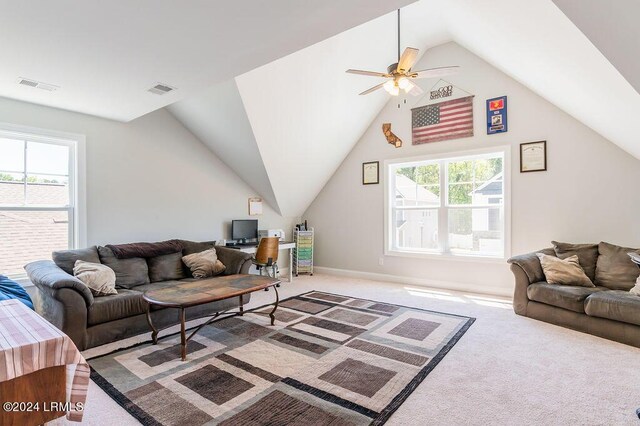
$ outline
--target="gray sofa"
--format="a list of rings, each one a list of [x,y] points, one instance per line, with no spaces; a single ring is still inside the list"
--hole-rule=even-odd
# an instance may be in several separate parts
[[[602,242],[598,244],[570,244],[554,242],[554,247],[510,258],[508,262],[515,277],[515,287],[513,305],[515,313],[521,315],[591,334],[640,348],[640,297],[629,292],[634,285],[640,271],[626,253],[637,249],[625,248]],[[577,254],[581,265],[596,287],[582,287],[552,284],[547,283],[537,253],[541,253],[562,258]]]
[[[181,261],[182,256],[215,247],[220,260],[226,267],[223,275],[248,273],[251,263],[251,255],[229,248],[214,246],[214,242],[196,242],[172,239],[169,243],[178,247],[174,252],[151,257],[117,258],[109,247],[91,247],[84,249],[53,252],[53,261],[45,260],[29,263],[25,268],[31,281],[38,288],[33,302],[37,312],[69,336],[80,350],[86,349],[150,331],[146,319],[147,305],[141,297],[146,290],[162,288],[195,279]],[[78,259],[90,262],[106,264],[116,272],[117,295],[93,296],[91,292],[83,283],[73,276],[73,266]],[[187,320],[205,316],[237,307],[238,299],[216,302],[193,307],[186,310]],[[155,327],[162,328],[179,323],[178,310],[154,307],[151,314]],[[249,303],[250,294],[243,297],[244,303]],[[112,246],[114,250],[128,245]]]

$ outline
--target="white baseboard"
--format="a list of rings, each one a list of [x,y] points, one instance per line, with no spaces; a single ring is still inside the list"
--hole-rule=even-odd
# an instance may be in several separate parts
[[[513,294],[512,290],[503,287],[487,286],[478,286],[473,284],[443,281],[404,276],[342,269],[316,266],[314,266],[314,270],[323,274],[378,281],[389,282],[441,289],[465,292],[479,293],[484,294],[511,298]]]

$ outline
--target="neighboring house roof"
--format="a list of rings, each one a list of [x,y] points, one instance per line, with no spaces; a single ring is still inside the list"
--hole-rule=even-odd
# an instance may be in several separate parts
[[[34,260],[51,259],[52,251],[68,248],[68,213],[64,211],[15,211],[3,210],[0,206],[0,274],[12,276],[25,274],[24,265]],[[65,185],[57,184],[29,184],[27,190],[31,201],[41,205],[66,204],[68,199],[68,190]],[[21,204],[24,196],[24,187],[22,183],[16,182],[0,182],[0,204]]]
[[[502,195],[503,191],[503,173],[501,172],[496,175],[491,179],[480,186],[472,193],[491,196],[489,195]]]
[[[28,183],[26,191],[27,199],[30,204],[47,205],[67,205],[69,200],[67,186],[63,184],[47,183]],[[23,204],[25,193],[25,187],[23,182],[9,181],[0,181],[0,205],[6,205],[8,204],[19,205]]]
[[[439,204],[440,200],[438,196],[422,186],[417,185],[415,181],[403,175],[397,174],[396,177],[396,194],[401,196],[403,199],[413,201],[421,202],[421,204]]]

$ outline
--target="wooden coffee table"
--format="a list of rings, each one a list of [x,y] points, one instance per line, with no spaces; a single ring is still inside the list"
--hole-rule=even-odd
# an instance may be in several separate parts
[[[181,343],[181,352],[182,360],[186,360],[186,346],[188,341],[203,327],[213,322],[234,316],[242,316],[244,312],[242,297],[247,294],[272,287],[275,291],[276,298],[273,309],[269,314],[272,327],[275,322],[275,312],[278,306],[279,298],[276,285],[280,284],[279,280],[268,277],[256,275],[238,274],[182,283],[170,287],[144,292],[143,298],[149,305],[147,311],[147,320],[152,331],[153,345],[157,344],[159,331],[153,324],[151,317],[151,306],[155,305],[167,308],[175,308],[180,309]],[[209,320],[199,326],[187,337],[185,325],[186,321],[185,312],[186,308],[217,301],[229,299],[238,296],[239,303],[237,312],[224,311],[215,313]]]

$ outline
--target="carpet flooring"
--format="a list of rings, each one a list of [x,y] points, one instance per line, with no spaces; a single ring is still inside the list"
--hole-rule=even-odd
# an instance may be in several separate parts
[[[472,317],[477,319],[464,336],[391,417],[386,425],[565,425],[570,424],[593,425],[640,425],[634,411],[640,406],[640,371],[637,367],[640,349],[515,315],[507,299],[413,286],[316,274],[312,277],[302,276],[290,284],[284,283],[280,290],[282,297],[288,297],[316,289],[329,292]],[[85,425],[135,425],[140,424],[97,386],[91,382],[84,420]],[[86,351],[86,357],[104,354],[148,339],[148,334]],[[260,291],[252,298],[249,308],[271,303],[272,294]],[[57,425],[73,425],[60,418],[51,424]],[[165,331],[162,335],[176,332],[175,328]]]

